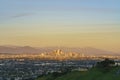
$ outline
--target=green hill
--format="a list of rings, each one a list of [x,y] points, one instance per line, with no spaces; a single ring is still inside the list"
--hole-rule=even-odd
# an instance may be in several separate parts
[[[111,72],[103,72],[98,69],[95,68],[88,71],[81,72],[79,71],[73,71],[68,73],[62,74],[58,73],[60,74],[56,73],[50,74],[46,76],[42,76],[35,80],[120,80],[120,67],[116,67],[118,68],[114,68],[109,71]]]

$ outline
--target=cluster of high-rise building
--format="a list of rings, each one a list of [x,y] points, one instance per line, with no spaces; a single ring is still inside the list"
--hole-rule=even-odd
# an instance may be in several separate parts
[[[34,53],[30,54],[32,53],[28,54],[29,53],[25,54],[27,53],[15,54],[0,54],[0,59],[9,58],[31,58],[35,59],[33,58],[47,59],[63,59],[76,58],[84,57],[84,54],[80,54],[72,52],[66,53],[62,52],[62,50],[56,50],[52,52],[36,53]]]
[[[27,53],[15,54],[0,54],[0,59],[10,59],[10,58],[14,59],[19,58],[17,59],[21,58],[19,59],[23,58],[32,59],[43,59],[58,60],[62,60],[73,59],[71,60],[78,59],[76,60],[80,59],[93,58],[95,59],[96,58],[119,58],[119,56],[108,56],[102,55],[98,57],[99,56],[95,56],[93,55],[94,56],[86,55],[83,53],[69,52],[61,52],[63,51],[59,49],[57,50],[51,51],[51,52],[37,53],[29,53],[25,54]]]

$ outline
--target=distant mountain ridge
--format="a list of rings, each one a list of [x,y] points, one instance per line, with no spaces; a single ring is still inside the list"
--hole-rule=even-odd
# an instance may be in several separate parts
[[[38,48],[27,46],[19,47],[21,46],[13,46],[15,47],[9,46],[0,46],[0,53],[42,53],[47,52],[48,53],[53,51],[59,49],[66,53],[71,52],[72,52],[76,53],[81,54],[81,53],[89,56],[90,55],[94,56],[98,55],[97,56],[104,55],[108,56],[106,55],[110,56],[109,55],[113,56],[117,55],[115,56],[120,56],[120,54],[114,52],[98,49],[89,47],[83,48],[76,48],[72,47],[74,48],[64,47],[48,47]]]

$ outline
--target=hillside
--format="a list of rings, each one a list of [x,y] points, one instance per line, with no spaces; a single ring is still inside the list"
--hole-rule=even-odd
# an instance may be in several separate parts
[[[39,78],[35,80],[120,80],[120,68],[115,68],[113,69],[109,72],[108,73],[104,73],[96,69],[92,69],[88,71],[84,72],[82,72],[74,71],[63,75],[57,76],[55,74],[51,74],[46,76],[39,77]]]

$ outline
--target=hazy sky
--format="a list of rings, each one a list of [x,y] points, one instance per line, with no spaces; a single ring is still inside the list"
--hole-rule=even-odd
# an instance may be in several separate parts
[[[24,46],[24,45],[45,47],[48,46],[60,46],[79,47],[92,47],[104,49],[109,50],[116,52],[120,52],[120,0],[0,0],[0,45],[19,45]]]

